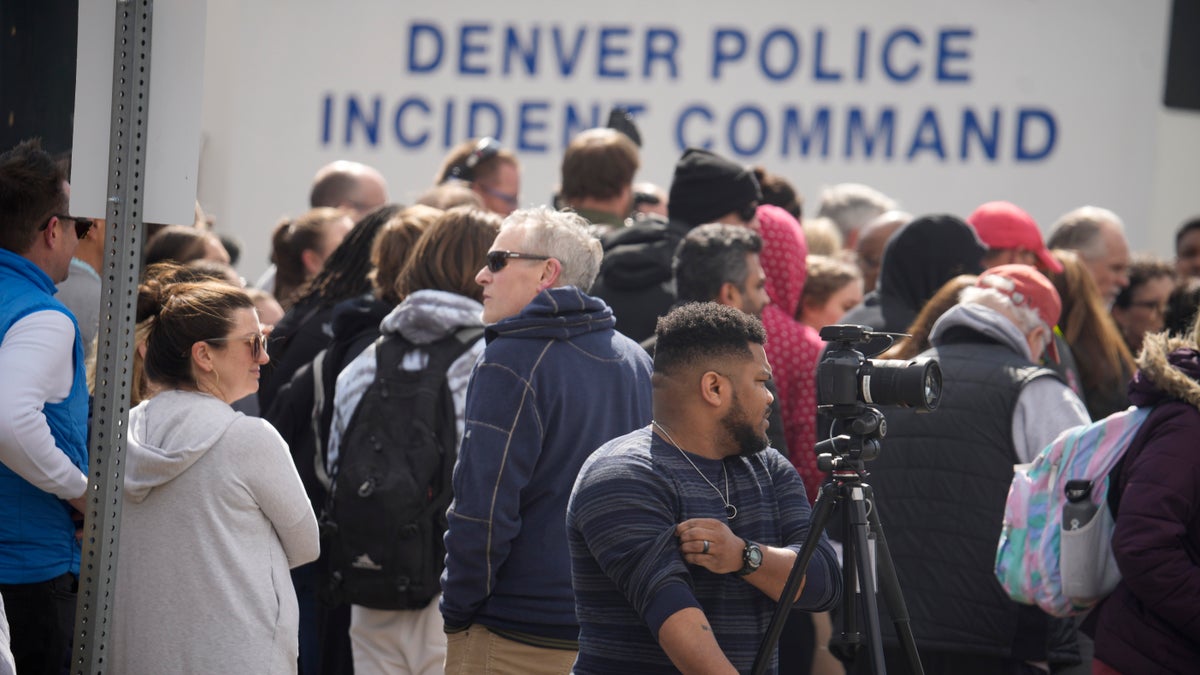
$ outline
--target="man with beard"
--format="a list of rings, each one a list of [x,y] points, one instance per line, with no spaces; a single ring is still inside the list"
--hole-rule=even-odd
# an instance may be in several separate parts
[[[716,303],[691,303],[678,307],[658,321],[653,380],[653,424],[603,445],[581,468],[566,515],[580,633],[575,673],[731,673],[749,670],[797,553],[807,538],[810,509],[799,476],[784,456],[767,448],[771,369],[763,349],[765,333],[758,318]],[[795,608],[819,612],[833,607],[841,591],[835,556],[823,534]]]
[[[691,302],[714,302],[737,309],[761,319],[764,307],[770,303],[766,289],[767,279],[760,260],[763,244],[762,238],[753,230],[745,226],[714,223],[700,226],[690,231],[677,248],[672,263],[673,277],[680,304]],[[776,400],[773,404],[768,431],[770,446],[787,456],[788,452],[775,382],[769,382],[768,387]],[[653,356],[656,337],[651,335],[641,345]]]

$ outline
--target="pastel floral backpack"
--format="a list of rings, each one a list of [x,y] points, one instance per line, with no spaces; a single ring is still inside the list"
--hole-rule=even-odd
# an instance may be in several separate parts
[[[1004,521],[995,560],[995,575],[1011,599],[1026,604],[1035,604],[1052,616],[1063,617],[1087,611],[1111,592],[1121,579],[1111,548],[1114,518],[1107,505],[1110,472],[1119,462],[1153,407],[1131,407],[1095,422],[1065,431],[1029,464],[1016,465],[1006,504]],[[1067,483],[1077,481],[1090,482],[1090,492],[1078,496],[1071,506],[1096,514],[1089,519],[1071,519],[1071,524],[1064,529],[1063,509],[1068,504]]]

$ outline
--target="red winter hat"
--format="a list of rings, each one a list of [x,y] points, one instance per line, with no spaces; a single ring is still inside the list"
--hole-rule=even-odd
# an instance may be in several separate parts
[[[989,268],[980,275],[975,285],[981,288],[990,288],[1010,298],[1015,306],[1033,309],[1044,323],[1053,331],[1061,315],[1061,300],[1053,284],[1042,274],[1028,265],[1016,264],[1008,264]],[[1052,334],[1047,344],[1047,353],[1056,364],[1059,358]]]
[[[1034,253],[1041,264],[1048,270],[1057,274],[1063,271],[1062,264],[1050,254],[1046,247],[1039,227],[1030,215],[1018,206],[1006,201],[992,201],[979,206],[966,220],[974,227],[979,238],[990,249],[1011,249],[1020,248]]]

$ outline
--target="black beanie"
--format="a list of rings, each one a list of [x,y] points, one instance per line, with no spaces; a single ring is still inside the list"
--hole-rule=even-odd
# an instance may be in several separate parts
[[[761,201],[761,192],[756,179],[750,170],[704,149],[688,148],[676,164],[670,191],[668,209],[670,218],[694,227],[712,222],[724,215]]]

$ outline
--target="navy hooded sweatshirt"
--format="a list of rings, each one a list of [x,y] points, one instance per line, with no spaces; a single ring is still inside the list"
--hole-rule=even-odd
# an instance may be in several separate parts
[[[567,502],[580,467],[590,454],[606,442],[650,423],[652,361],[636,342],[615,331],[613,314],[604,302],[570,286],[542,291],[521,312],[487,327],[485,351],[473,374],[466,395],[465,430],[453,478],[455,499],[448,512],[447,553],[441,609],[448,631],[461,630],[477,622],[506,637],[545,647],[574,648],[578,633],[565,524]]]

